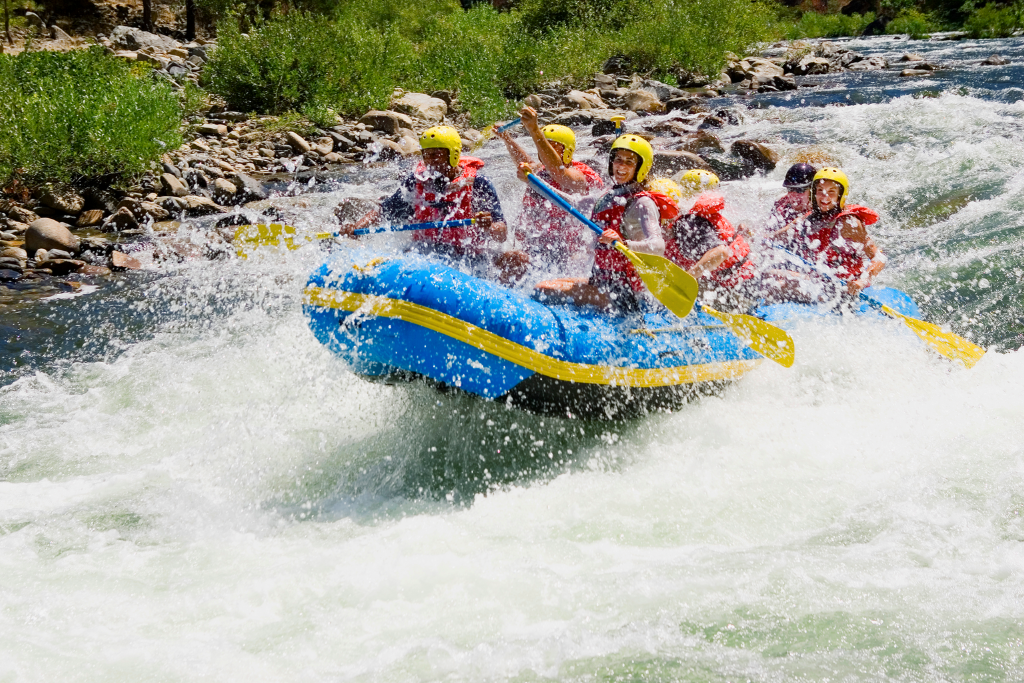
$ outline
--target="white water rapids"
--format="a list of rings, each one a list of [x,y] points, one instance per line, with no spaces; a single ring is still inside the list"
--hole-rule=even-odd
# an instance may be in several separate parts
[[[791,370],[766,363],[723,392],[671,412],[621,424],[550,419],[417,385],[384,386],[359,380],[311,336],[300,309],[301,285],[320,257],[313,249],[247,261],[190,264],[117,290],[38,304],[50,317],[88,326],[90,354],[60,350],[0,384],[0,681],[793,681],[1019,681],[1024,677],[1024,352],[1018,350],[1024,261],[1024,101],[984,97],[969,91],[919,98],[909,95],[855,106],[754,109],[732,134],[770,139],[785,155],[812,143],[837,154],[853,182],[853,199],[883,212],[875,236],[892,257],[882,282],[909,290],[922,305],[925,317],[995,346],[972,371],[957,368],[932,353],[896,321],[826,320],[796,328],[797,362]],[[765,216],[786,168],[767,177],[724,185],[733,219]],[[511,213],[520,188],[499,148],[483,154]],[[312,224],[341,196],[370,196],[377,189],[361,185],[310,198]],[[921,219],[928,201],[971,195],[950,215]],[[125,332],[118,310],[148,325],[146,332]]]

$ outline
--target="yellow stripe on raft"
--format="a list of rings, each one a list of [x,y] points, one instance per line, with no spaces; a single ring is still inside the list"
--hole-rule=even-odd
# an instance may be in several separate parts
[[[310,306],[371,314],[376,316],[399,319],[445,335],[537,373],[559,380],[581,383],[636,387],[657,387],[734,379],[760,364],[761,360],[741,360],[668,368],[636,369],[575,363],[558,360],[501,337],[482,328],[421,305],[380,296],[359,294],[311,286],[304,291],[304,302]]]

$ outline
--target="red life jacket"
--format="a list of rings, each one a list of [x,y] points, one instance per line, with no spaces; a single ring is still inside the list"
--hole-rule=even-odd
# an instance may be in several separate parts
[[[729,250],[729,256],[708,276],[715,284],[724,287],[735,287],[740,281],[753,278],[756,273],[754,265],[748,258],[750,251],[750,246],[742,236],[737,236],[732,225],[722,214],[726,201],[721,195],[706,193],[699,196],[688,214],[698,216],[709,222],[719,240],[725,243]],[[699,258],[693,260],[692,255],[685,253],[680,244],[682,237],[675,232],[678,228],[674,226],[666,242],[666,257],[685,269],[689,269],[697,263]]]
[[[523,210],[521,224],[523,229],[517,230],[517,238],[527,241],[536,242],[546,249],[554,249],[566,253],[583,248],[582,234],[586,229],[580,230],[580,226],[563,210],[557,207],[529,188],[523,198]],[[603,187],[603,182],[598,174],[590,166],[574,160],[570,166],[584,174],[588,191]],[[545,168],[535,174],[556,189],[565,190],[560,184],[556,182],[549,171]]]
[[[655,201],[662,221],[674,220],[678,215],[678,208],[671,198],[662,193],[641,190],[619,194],[613,190],[602,196],[598,201],[591,217],[600,228],[614,230],[619,241],[625,242],[621,229],[625,213],[631,204],[641,197],[648,197]],[[595,254],[594,268],[612,273],[614,278],[629,284],[633,291],[642,291],[644,287],[643,283],[635,269],[626,256],[612,246],[598,243]]]
[[[463,156],[459,162],[460,175],[448,183],[444,189],[445,193],[441,195],[427,189],[426,184],[422,179],[427,169],[421,161],[415,171],[416,182],[414,188],[415,194],[413,201],[415,222],[426,222],[467,219],[474,217],[472,206],[473,187],[477,173],[483,168],[484,162],[478,158]],[[460,255],[470,251],[481,251],[485,242],[485,236],[475,224],[468,227],[424,230],[415,232],[412,240],[450,246]]]
[[[828,268],[837,276],[846,280],[855,280],[859,278],[871,260],[858,246],[842,237],[840,224],[843,218],[853,215],[866,225],[875,224],[879,218],[877,212],[866,207],[855,205],[847,205],[844,209],[829,217],[806,215],[803,224],[803,228],[798,241],[802,256]]]

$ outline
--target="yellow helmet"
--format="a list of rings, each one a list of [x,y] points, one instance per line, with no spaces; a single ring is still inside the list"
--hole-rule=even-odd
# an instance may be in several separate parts
[[[719,185],[719,178],[712,172],[701,169],[690,169],[683,173],[680,178],[681,192],[687,197],[692,197],[699,194],[704,191],[713,189]]]
[[[683,195],[682,188],[673,180],[666,178],[655,178],[648,183],[647,190],[654,192],[658,192],[666,195],[674,202],[678,205],[683,199]]]
[[[611,160],[614,156],[615,149],[624,149],[635,153],[639,156],[640,160],[635,173],[635,182],[642,183],[647,176],[653,164],[653,149],[648,141],[635,134],[623,134],[613,142],[611,149],[611,155],[609,159],[609,175],[613,177]]]
[[[462,143],[459,133],[453,127],[441,125],[429,128],[420,135],[419,142],[422,149],[442,148],[450,151],[449,162],[453,168],[457,167],[461,156]]]
[[[576,147],[576,138],[574,132],[566,126],[555,124],[550,124],[542,128],[542,134],[547,139],[562,144],[564,148],[562,155],[562,161],[567,167],[571,164],[573,155]]]
[[[842,189],[839,199],[839,209],[845,208],[846,199],[849,192],[849,182],[848,178],[844,172],[837,168],[831,167],[826,167],[818,171],[814,176],[812,183],[812,201],[817,205],[814,197],[815,187],[818,182],[822,180],[829,180],[837,183]]]

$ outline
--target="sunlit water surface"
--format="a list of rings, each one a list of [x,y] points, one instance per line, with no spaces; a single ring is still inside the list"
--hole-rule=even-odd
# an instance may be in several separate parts
[[[723,392],[670,413],[625,423],[593,423],[540,417],[417,385],[387,386],[361,381],[313,339],[300,312],[300,288],[323,255],[311,249],[223,263],[196,262],[133,276],[86,296],[50,300],[5,313],[0,380],[0,681],[536,681],[1015,681],[1024,678],[1024,372],[1021,274],[1024,267],[1023,42],[911,43],[886,40],[856,41],[853,47],[895,58],[903,51],[924,52],[959,69],[927,81],[900,82],[891,74],[822,77],[826,87],[755,99],[742,125],[723,136],[763,138],[789,157],[811,144],[836,156],[853,181],[853,199],[883,213],[874,234],[892,258],[882,281],[913,293],[929,318],[992,348],[978,366],[966,372],[933,355],[895,321],[837,320],[797,328],[798,361],[792,370],[766,364]],[[375,197],[398,182],[395,169],[372,169],[321,194],[305,195],[304,228],[327,227],[330,208],[342,197]],[[779,192],[785,164],[769,177],[725,184],[731,218],[756,223]],[[522,191],[507,160],[493,144],[481,153],[511,215]],[[993,51],[1016,60],[1009,68],[968,66]]]

